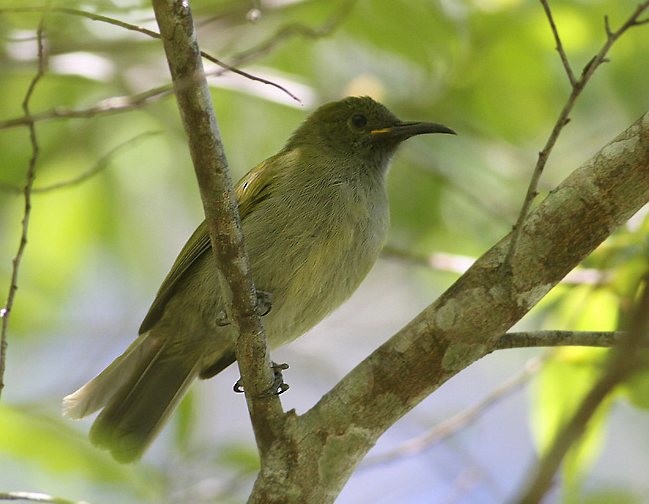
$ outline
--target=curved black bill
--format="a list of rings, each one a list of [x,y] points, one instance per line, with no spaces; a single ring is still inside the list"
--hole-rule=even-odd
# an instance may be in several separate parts
[[[441,124],[425,122],[400,122],[395,125],[370,131],[370,134],[377,139],[382,138],[388,138],[404,140],[415,135],[438,133],[456,135],[455,131]]]

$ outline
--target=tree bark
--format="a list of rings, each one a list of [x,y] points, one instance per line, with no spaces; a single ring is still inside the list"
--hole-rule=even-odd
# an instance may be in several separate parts
[[[236,198],[205,75],[189,3],[182,0],[153,0],[153,6],[164,47],[182,120],[188,139],[188,144],[198,182],[215,261],[222,278],[221,291],[229,294],[231,302],[228,317],[237,327],[239,333],[236,354],[257,444],[262,453],[275,437],[285,419],[278,396],[265,393],[272,385],[274,378],[263,327],[256,311],[256,293],[244,244]]]
[[[451,377],[498,347],[503,334],[529,311],[564,276],[649,200],[649,112],[571,174],[525,219],[515,248],[510,254],[511,233],[488,251],[446,292],[348,374],[310,410],[299,417],[293,412],[282,414],[278,400],[255,402],[248,396],[252,420],[261,455],[261,469],[248,502],[268,504],[306,503],[323,504],[333,502],[359,462],[386,429]],[[254,344],[259,333],[258,320],[254,312],[254,292],[243,250],[232,190],[204,76],[187,2],[168,0],[153,0],[200,186],[214,248],[222,271],[233,291],[233,315],[246,339]],[[243,354],[242,376],[247,389],[245,368],[259,377],[268,355]],[[263,382],[262,377],[251,381],[257,389]]]
[[[448,379],[497,347],[500,336],[525,315],[549,290],[617,228],[649,201],[649,117],[647,113],[566,178],[526,219],[510,264],[503,265],[511,234],[504,238],[484,255],[438,299],[349,373],[310,410],[301,416],[291,415],[286,422],[285,429],[262,460],[262,467],[249,502],[256,503],[332,503],[356,466],[382,433]]]

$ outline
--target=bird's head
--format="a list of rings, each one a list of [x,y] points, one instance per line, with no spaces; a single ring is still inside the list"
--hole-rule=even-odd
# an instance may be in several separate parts
[[[385,165],[400,143],[413,136],[422,134],[437,133],[456,134],[453,130],[440,124],[425,122],[405,122],[400,120],[384,106],[368,97],[349,97],[342,100],[325,104],[312,113],[294,133],[288,143],[286,148],[293,148],[307,145],[323,150],[323,155],[330,153],[339,156]]]

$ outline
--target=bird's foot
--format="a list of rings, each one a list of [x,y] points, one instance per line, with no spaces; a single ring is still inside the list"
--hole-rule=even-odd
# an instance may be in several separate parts
[[[278,364],[271,361],[271,367],[274,373],[274,378],[273,383],[269,389],[258,396],[261,397],[267,397],[275,395],[279,395],[288,390],[290,386],[284,382],[282,372],[290,367],[287,363]],[[234,392],[243,394],[244,390],[241,378],[234,384],[233,388]]]
[[[271,361],[271,367],[274,374],[274,378],[272,386],[263,394],[268,396],[273,395],[279,395],[288,390],[290,386],[284,382],[282,371],[283,371],[289,368],[289,364],[285,363],[278,364]]]
[[[273,296],[271,292],[258,290],[256,292],[257,301],[256,306],[256,311],[258,316],[262,317],[266,315],[271,311],[272,307]]]
[[[272,308],[272,293],[266,291],[256,290],[256,304],[255,309],[258,316],[262,317],[268,314]],[[226,312],[222,310],[217,314],[216,321],[216,325],[220,327],[230,325],[230,321]]]

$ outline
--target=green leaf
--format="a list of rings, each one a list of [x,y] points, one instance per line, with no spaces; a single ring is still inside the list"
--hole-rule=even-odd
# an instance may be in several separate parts
[[[645,370],[645,371],[637,373],[631,376],[626,383],[621,386],[621,389],[625,396],[635,407],[647,410],[649,410],[649,371]]]
[[[535,383],[534,390],[535,399],[532,406],[532,433],[539,450],[542,454],[552,445],[558,433],[572,416],[585,395],[591,388],[601,373],[602,356],[606,353],[599,349],[577,348],[565,348],[557,352],[557,357],[547,364]],[[564,460],[563,471],[565,479],[565,491],[571,493],[576,492],[583,476],[596,460],[601,451],[610,404],[610,398],[600,407],[591,420],[582,436],[573,446]]]
[[[156,485],[151,484],[152,475],[149,470],[139,467],[122,465],[113,460],[108,454],[95,448],[83,437],[60,419],[38,413],[29,409],[14,406],[0,405],[0,452],[5,457],[15,461],[21,461],[37,466],[42,472],[75,478],[81,477],[97,483],[119,483],[121,487],[143,496],[153,496]]]

